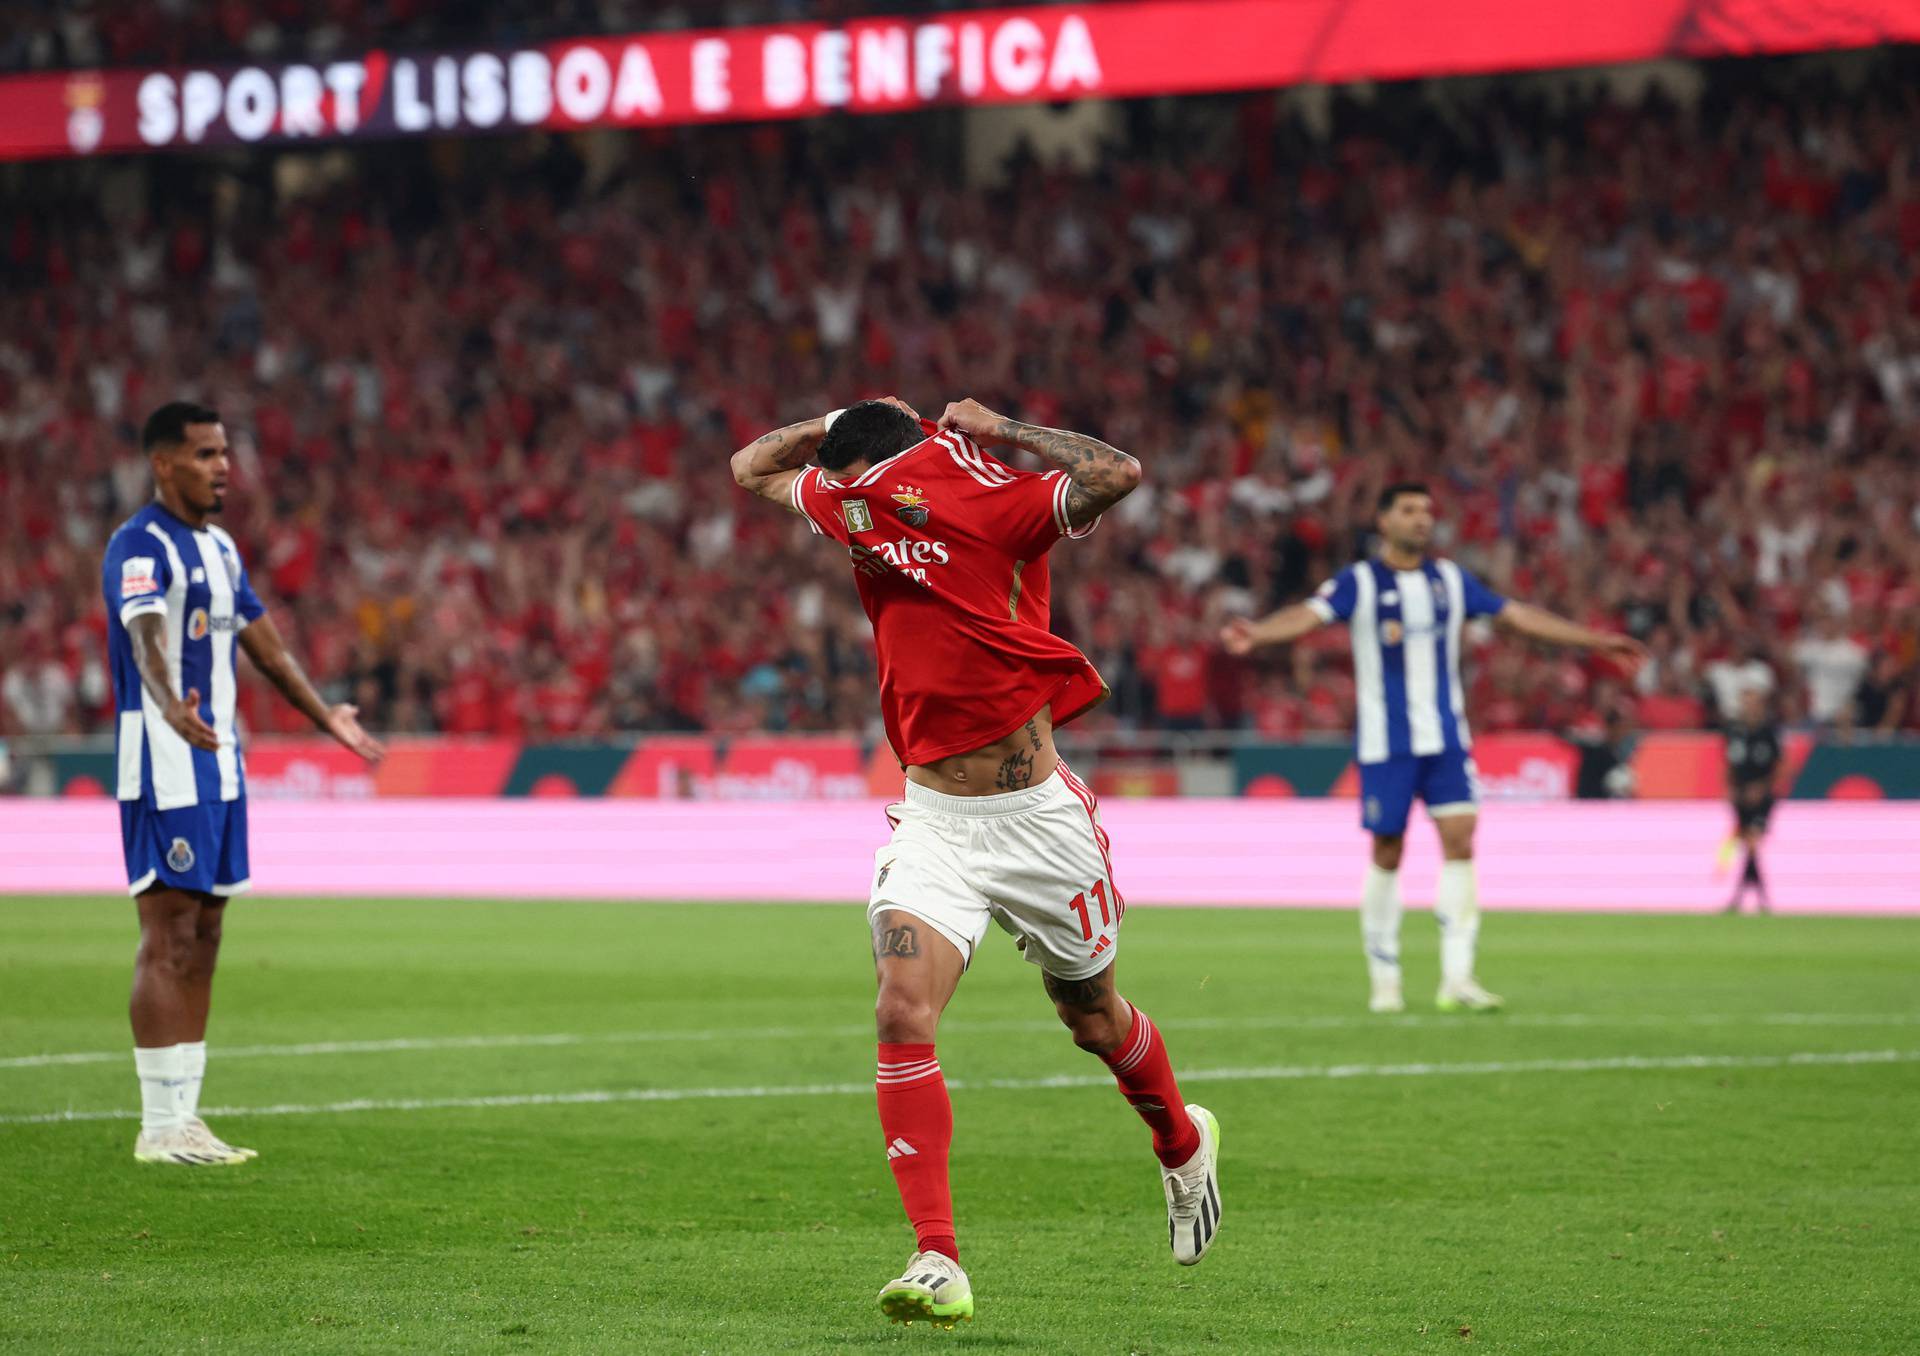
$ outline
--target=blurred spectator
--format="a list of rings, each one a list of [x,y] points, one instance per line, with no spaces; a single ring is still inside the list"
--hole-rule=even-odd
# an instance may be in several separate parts
[[[1792,656],[1800,668],[1808,691],[1808,715],[1820,725],[1849,724],[1853,718],[1856,698],[1870,662],[1866,649],[1847,634],[1843,619],[1829,615],[1818,620],[1814,633],[1794,642]]]

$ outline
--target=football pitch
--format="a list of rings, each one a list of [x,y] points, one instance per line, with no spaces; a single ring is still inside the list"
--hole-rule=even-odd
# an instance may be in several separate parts
[[[0,899],[0,1348],[23,1351],[1136,1352],[1904,1352],[1920,1346],[1920,920],[1491,915],[1483,928],[1483,977],[1512,1004],[1503,1017],[1369,1017],[1353,912],[1133,909],[1119,959],[1122,988],[1162,1026],[1188,1096],[1216,1110],[1223,1129],[1221,1240],[1197,1269],[1173,1264],[1148,1136],[1096,1061],[1073,1048],[1042,997],[1038,974],[994,931],[949,1014],[940,1060],[955,1089],[955,1206],[979,1318],[953,1333],[885,1325],[873,1299],[911,1250],[873,1113],[870,961],[859,907],[239,901],[230,911],[203,1107],[216,1132],[263,1155],[242,1168],[176,1171],[132,1162],[134,1087],[124,1009],[135,928],[127,900]],[[1424,913],[1407,918],[1409,998],[1428,997],[1437,960]]]

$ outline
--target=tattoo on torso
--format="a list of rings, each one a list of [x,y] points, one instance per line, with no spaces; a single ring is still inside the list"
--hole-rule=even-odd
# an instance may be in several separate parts
[[[1025,727],[1030,745],[1029,750],[1017,750],[1002,760],[996,778],[996,786],[1003,791],[1023,789],[1032,784],[1035,768],[1036,756],[1042,745],[1036,721],[1030,718]]]

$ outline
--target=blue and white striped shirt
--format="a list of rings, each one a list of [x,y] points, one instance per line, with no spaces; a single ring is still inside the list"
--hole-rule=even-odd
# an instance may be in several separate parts
[[[1354,563],[1326,582],[1306,604],[1325,622],[1343,621],[1349,624],[1354,661],[1357,700],[1356,737],[1358,762],[1371,765],[1393,758],[1463,751],[1472,747],[1459,665],[1462,627],[1469,618],[1498,614],[1507,601],[1450,560],[1427,558],[1417,570],[1397,571],[1376,559]]]
[[[252,589],[231,536],[217,525],[195,530],[155,501],[140,510],[111,536],[103,562],[102,585],[108,613],[109,659],[117,712],[118,800],[149,799],[159,811],[237,799],[243,794],[243,769],[235,726],[237,634],[265,610]],[[195,749],[165,721],[163,709],[144,688],[126,624],[142,612],[164,617],[167,656],[174,693],[198,689],[200,714],[220,738],[218,753]]]

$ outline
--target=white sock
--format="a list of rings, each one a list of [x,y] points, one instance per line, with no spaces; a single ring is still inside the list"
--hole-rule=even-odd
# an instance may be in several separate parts
[[[1370,863],[1361,896],[1361,928],[1370,974],[1375,984],[1400,981],[1400,934],[1402,907],[1397,870],[1389,871]]]
[[[1436,920],[1440,928],[1442,983],[1449,986],[1473,981],[1475,971],[1475,954],[1480,915],[1477,893],[1477,878],[1474,862],[1470,859],[1444,861],[1440,869],[1434,906]]]
[[[181,1093],[186,1082],[185,1061],[180,1045],[135,1049],[134,1053],[142,1100],[141,1129],[146,1133],[176,1129],[184,1122],[181,1113]]]
[[[205,1072],[207,1054],[205,1040],[181,1043],[178,1047],[183,1056],[185,1084],[182,1090],[181,1109],[183,1119],[190,1119],[196,1116]]]

